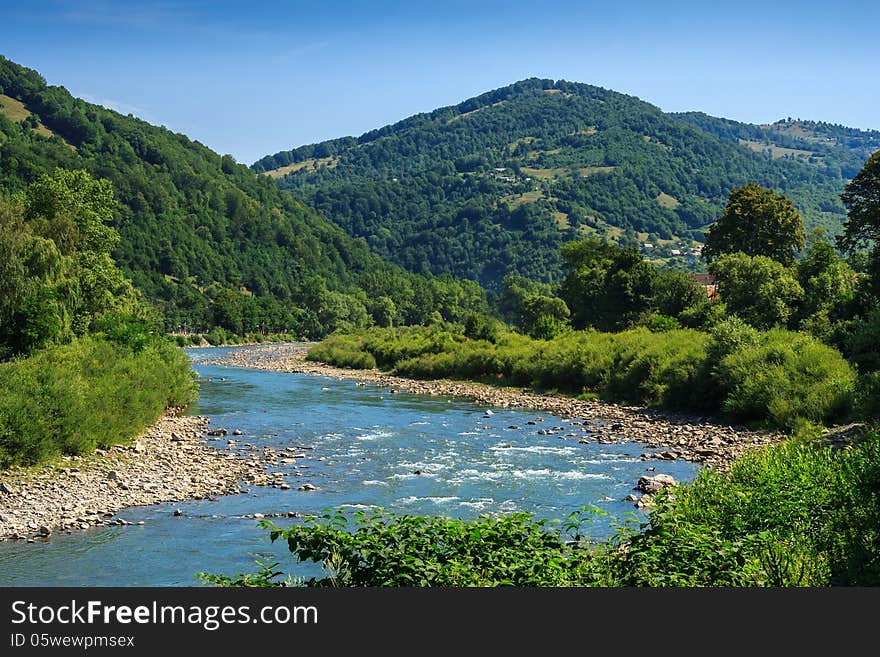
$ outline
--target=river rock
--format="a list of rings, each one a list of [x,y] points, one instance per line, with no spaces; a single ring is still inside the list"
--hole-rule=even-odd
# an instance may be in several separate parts
[[[317,490],[319,489],[315,486],[311,484],[306,483],[298,487],[299,492],[300,491],[312,491]]]
[[[636,489],[652,495],[666,488],[674,487],[678,484],[672,476],[664,474],[658,474],[653,476],[649,475],[644,475],[639,478]]]
[[[0,493],[13,495],[17,493],[17,491],[15,488],[4,482],[0,482]]]
[[[655,503],[652,495],[646,493],[642,496],[636,501],[634,506],[638,508],[643,508],[651,506]]]

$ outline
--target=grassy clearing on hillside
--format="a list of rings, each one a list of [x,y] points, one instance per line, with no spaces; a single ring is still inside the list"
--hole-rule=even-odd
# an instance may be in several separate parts
[[[456,121],[470,117],[490,108],[496,108],[505,104],[508,101],[502,100],[487,106],[482,107],[466,112],[455,115],[446,122],[447,125]]]
[[[31,113],[24,105],[23,103],[11,97],[0,94],[0,112],[10,120],[17,123],[27,118]]]
[[[565,230],[569,228],[570,226],[569,218],[567,214],[560,211],[554,210],[552,214],[553,219],[559,227],[560,229]]]
[[[657,202],[663,207],[674,210],[680,205],[680,202],[675,198],[663,192],[661,192],[656,198]]]
[[[769,149],[773,159],[779,159],[786,156],[793,157],[800,159],[806,159],[816,155],[814,152],[806,150],[788,148],[756,141],[739,139],[739,143],[749,148],[754,151],[761,153]]]
[[[511,209],[514,209],[522,205],[535,202],[543,198],[545,194],[540,190],[536,190],[534,191],[526,192],[521,194],[504,197],[502,200],[508,203]]]
[[[305,170],[311,173],[322,167],[333,168],[338,164],[338,158],[331,156],[323,158],[316,158],[309,159],[266,172],[267,175],[274,179],[280,178],[288,174],[296,171]]]
[[[562,177],[569,171],[567,168],[544,168],[522,167],[520,169],[522,173],[533,178],[541,180],[547,180]]]
[[[17,123],[31,116],[31,113],[21,101],[5,95],[0,94],[0,114],[4,115],[12,121]],[[49,138],[55,134],[40,122],[37,126],[32,128],[33,131],[43,136]]]

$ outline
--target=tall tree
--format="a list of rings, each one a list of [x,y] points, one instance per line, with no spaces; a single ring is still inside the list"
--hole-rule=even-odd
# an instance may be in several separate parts
[[[564,245],[561,251],[569,272],[562,284],[560,295],[571,311],[572,324],[576,328],[594,327],[606,331],[622,330],[635,324],[650,310],[657,273],[655,268],[643,259],[636,249],[619,247],[590,238]]]
[[[854,251],[870,243],[880,241],[880,151],[876,151],[868,160],[860,172],[850,181],[841,197],[847,209],[847,219],[844,226],[844,231],[838,239],[838,244],[843,250]]]
[[[841,197],[847,209],[847,217],[842,234],[838,236],[838,247],[852,254],[869,245],[873,246],[867,269],[871,276],[868,289],[872,290],[875,296],[880,298],[880,150],[870,156],[859,173],[850,181]]]
[[[761,329],[768,329],[778,326],[786,326],[802,301],[804,293],[792,270],[766,256],[751,256],[738,252],[721,256],[710,265],[710,270],[718,279],[720,296],[728,311],[755,327]]]
[[[793,203],[784,196],[753,183],[748,184],[732,191],[727,205],[718,221],[709,228],[702,256],[710,263],[725,254],[741,252],[751,256],[766,256],[787,266],[793,264],[796,254],[805,244],[805,233],[802,219]]]

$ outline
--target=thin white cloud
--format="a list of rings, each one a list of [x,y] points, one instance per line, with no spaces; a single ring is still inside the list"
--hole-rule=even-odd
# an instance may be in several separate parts
[[[55,17],[61,21],[90,25],[147,28],[185,24],[197,18],[190,5],[178,2],[167,2],[163,1],[138,4],[127,2],[114,2],[110,0],[101,0],[85,3],[74,0],[64,0],[58,2]]]
[[[93,104],[97,104],[125,115],[131,114],[137,117],[154,124],[158,124],[155,118],[148,109],[123,101],[98,96],[85,92],[70,91],[73,95]]]

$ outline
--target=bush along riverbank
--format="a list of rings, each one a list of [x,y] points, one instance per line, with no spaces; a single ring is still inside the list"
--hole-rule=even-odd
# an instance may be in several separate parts
[[[0,364],[0,468],[43,463],[64,455],[85,455],[95,450],[129,442],[157,420],[167,408],[184,407],[196,395],[196,383],[187,355],[165,339],[144,335],[142,340],[117,341],[106,337],[91,336],[80,338],[68,344],[49,347],[26,357]]]
[[[288,333],[275,333],[271,334],[251,333],[240,335],[219,327],[215,327],[207,333],[189,333],[185,334],[177,333],[169,334],[170,338],[179,346],[184,348],[195,347],[212,347],[241,346],[293,342],[301,341],[302,339]]]
[[[727,472],[703,470],[691,484],[669,488],[657,495],[656,504],[643,524],[623,524],[609,542],[593,542],[584,538],[583,527],[598,510],[586,508],[554,523],[522,513],[470,520],[402,515],[381,510],[332,512],[284,527],[261,521],[272,541],[285,540],[294,559],[322,564],[324,575],[305,580],[290,576],[277,562],[249,574],[199,574],[203,581],[221,586],[277,586],[294,584],[309,586],[594,586],[725,587],[880,586],[880,501],[875,493],[880,487],[880,437],[874,434],[842,449],[802,436],[740,457]]]
[[[615,333],[573,331],[548,341],[513,333],[502,333],[489,339],[471,339],[454,326],[382,329],[332,336],[310,350],[306,359],[347,368],[379,368],[392,374],[417,379],[455,378],[562,392],[583,398],[592,398],[702,414],[721,414],[725,419],[789,431],[806,423],[832,423],[845,420],[851,412],[856,378],[855,373],[839,352],[807,335],[780,329],[760,332],[733,317],[718,324],[711,332],[681,329],[655,333],[643,328]]]

